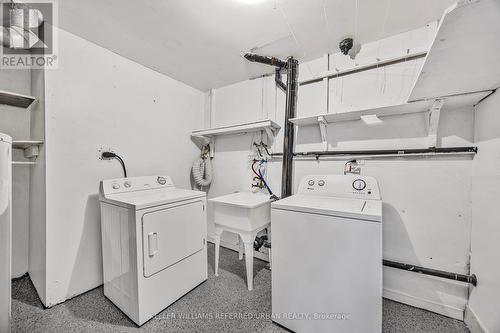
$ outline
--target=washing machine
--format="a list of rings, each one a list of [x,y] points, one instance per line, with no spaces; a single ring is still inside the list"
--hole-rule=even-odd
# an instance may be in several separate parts
[[[11,236],[12,214],[11,208],[12,184],[12,151],[11,147],[12,141],[11,137],[4,134],[0,133],[0,332],[10,332],[11,300]]]
[[[176,188],[169,176],[145,176],[106,180],[100,182],[101,223],[104,283],[104,294],[109,299],[135,323],[140,326],[207,279],[206,208],[206,196],[204,192]]]
[[[362,333],[380,333],[382,329],[382,202],[377,181],[371,177],[356,175],[315,175],[302,178],[296,194],[284,199],[271,203],[271,223],[273,232],[272,247],[272,314],[275,322],[295,332]]]

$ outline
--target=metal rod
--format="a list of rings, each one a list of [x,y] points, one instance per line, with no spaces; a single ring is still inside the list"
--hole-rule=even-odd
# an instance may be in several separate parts
[[[296,116],[297,101],[298,83],[298,61],[291,56],[287,61],[287,86],[286,97],[285,122],[283,148],[282,179],[281,198],[286,198],[292,194],[293,180],[294,134],[295,125],[288,120]]]
[[[477,153],[471,152],[452,152],[450,153],[424,153],[402,154],[396,154],[374,155],[355,155],[356,159],[380,159],[403,158],[429,157],[444,156],[459,156],[474,155]],[[353,156],[345,155],[338,155],[336,156],[327,156],[321,157],[325,160],[343,160]],[[305,161],[312,160],[317,160],[320,158],[317,156],[294,156],[295,160],[301,160]],[[276,156],[272,156],[273,159],[281,159],[283,155],[278,155]]]
[[[252,53],[247,53],[243,54],[244,58],[251,62],[255,62],[273,66],[280,68],[286,68],[287,64],[287,62],[283,60],[274,57],[264,56]]]
[[[326,78],[330,79],[333,78],[340,77],[357,73],[374,69],[386,66],[392,65],[425,57],[428,54],[425,52],[422,52],[411,55],[408,55],[377,62],[376,64],[363,65],[350,69],[343,70],[335,72],[331,72],[331,71],[324,75],[310,79],[302,81],[298,84],[305,85],[321,81]]]
[[[409,264],[403,263],[387,260],[383,260],[383,265],[385,266],[403,270],[418,273],[424,274],[457,281],[472,284],[473,286],[477,286],[477,278],[475,274],[471,275],[467,275],[450,272],[428,268]]]
[[[477,147],[443,147],[439,148],[429,147],[431,148],[411,149],[402,149],[380,150],[365,150],[325,151],[297,152],[292,155],[295,157],[312,156],[316,157],[325,156],[334,156],[343,155],[347,156],[368,155],[366,156],[375,155],[395,155],[399,156],[404,155],[436,153],[434,154],[457,153],[477,153],[478,149]],[[270,155],[275,158],[284,155],[279,153],[274,153]]]

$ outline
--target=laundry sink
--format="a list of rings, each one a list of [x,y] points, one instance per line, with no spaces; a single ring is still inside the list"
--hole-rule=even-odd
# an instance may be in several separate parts
[[[214,198],[207,200],[213,204],[214,214],[214,222],[219,225],[225,226],[233,229],[245,231],[252,231],[270,223],[270,205],[273,200],[266,194],[246,192],[238,192]]]

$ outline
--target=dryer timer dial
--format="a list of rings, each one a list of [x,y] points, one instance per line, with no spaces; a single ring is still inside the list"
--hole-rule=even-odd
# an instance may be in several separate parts
[[[364,180],[360,179],[356,179],[352,184],[353,188],[358,191],[361,191],[365,189],[366,187],[366,182]]]

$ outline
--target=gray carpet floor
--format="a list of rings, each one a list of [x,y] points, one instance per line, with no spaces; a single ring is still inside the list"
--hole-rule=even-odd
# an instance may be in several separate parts
[[[209,244],[209,279],[197,287],[140,328],[131,321],[104,296],[102,286],[49,309],[44,309],[29,278],[25,277],[14,281],[12,287],[13,298],[12,311],[13,319],[12,332],[176,332],[287,332],[269,319],[247,319],[215,318],[218,313],[247,313],[257,315],[271,313],[271,273],[266,263],[255,259],[254,270],[254,289],[251,293],[246,290],[244,261],[239,261],[236,252],[222,248],[221,252],[219,277],[213,276],[213,245]],[[383,332],[457,333],[469,332],[462,322],[433,313],[384,299],[383,308]],[[212,318],[202,318],[203,314]]]

